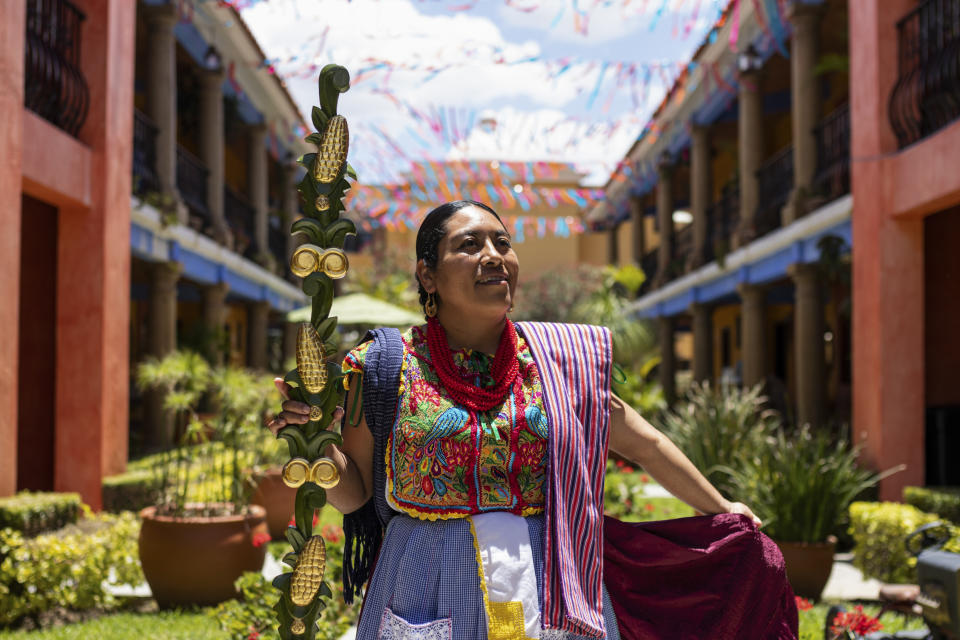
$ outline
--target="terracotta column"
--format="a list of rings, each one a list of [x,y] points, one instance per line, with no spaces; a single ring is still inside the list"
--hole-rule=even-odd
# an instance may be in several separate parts
[[[172,198],[177,205],[177,215],[181,223],[187,223],[188,212],[181,202],[176,182],[177,112],[176,40],[173,32],[178,20],[176,9],[173,3],[143,6],[147,22],[147,44],[146,48],[147,64],[147,108],[149,116],[157,126],[155,145],[156,151],[156,171],[161,193]]]
[[[693,320],[692,324],[693,334],[693,380],[700,382],[710,382],[712,377],[713,361],[712,338],[713,331],[712,320],[712,306],[697,303],[692,305],[690,310]]]
[[[220,69],[200,71],[200,158],[209,171],[207,181],[207,205],[216,240],[225,246],[232,247],[232,235],[225,218],[224,205],[225,142],[224,113],[222,87],[225,72]]]
[[[737,287],[742,301],[742,382],[744,386],[750,387],[765,381],[766,371],[766,312],[765,291],[761,286],[742,284]]]
[[[249,333],[248,366],[258,370],[266,370],[268,361],[267,344],[267,337],[269,321],[270,304],[264,300],[250,304],[248,308],[248,329]]]
[[[755,216],[759,201],[759,181],[756,175],[763,161],[764,152],[762,95],[760,89],[761,75],[760,71],[749,71],[740,73],[738,104],[738,151],[740,198],[740,221],[734,240],[734,248],[748,244],[755,236]]]
[[[797,264],[790,265],[789,273],[795,284],[794,332],[797,424],[809,423],[814,426],[822,425],[825,415],[825,371],[823,290],[816,264]]]
[[[306,241],[304,234],[290,235],[290,227],[294,221],[300,217],[299,208],[299,194],[297,190],[297,184],[301,175],[298,165],[290,163],[284,166],[284,190],[283,195],[284,231],[287,235],[286,256],[286,263],[283,267],[284,276],[289,272],[289,262],[293,252],[298,246]]]
[[[630,196],[629,201],[631,211],[632,229],[632,260],[636,265],[640,265],[645,252],[646,244],[642,200],[640,196]]]
[[[657,209],[660,243],[658,251],[658,269],[655,281],[655,286],[659,286],[669,281],[670,277],[669,271],[673,257],[673,221],[672,217],[674,208],[672,188],[673,166],[665,160],[658,165],[657,204]]]
[[[710,147],[709,128],[705,126],[693,126],[691,157],[691,208],[693,231],[693,250],[688,261],[688,268],[693,269],[704,264],[708,225],[707,212],[710,202],[711,171],[710,162]]]
[[[782,224],[789,224],[806,213],[813,181],[817,168],[817,144],[814,130],[819,120],[820,104],[820,78],[815,71],[819,53],[819,34],[820,20],[823,13],[822,6],[797,3],[791,3],[790,18],[793,28],[793,35],[791,39],[791,116],[794,151],[794,186],[787,204],[782,211]]]
[[[661,361],[659,368],[659,378],[667,404],[672,405],[676,399],[676,362],[674,344],[674,321],[672,317],[662,316],[658,318]]]
[[[203,322],[209,336],[213,339],[219,340],[225,327],[227,311],[226,299],[229,291],[229,285],[224,282],[204,287],[203,294]],[[222,349],[219,341],[211,345],[211,361],[218,366],[224,364],[226,354]]]
[[[271,262],[268,241],[268,220],[269,214],[267,152],[266,142],[267,128],[265,124],[257,124],[250,127],[249,132],[249,150],[248,169],[249,191],[250,202],[254,210],[254,245],[257,259],[262,265]]]
[[[284,322],[283,345],[283,360],[284,370],[287,370],[287,363],[295,360],[297,339],[300,323]]]
[[[19,383],[18,377],[19,359],[19,319],[20,305],[22,162],[24,105],[24,53],[26,22],[26,2],[9,2],[4,5],[4,19],[0,21],[0,116],[3,120],[3,132],[0,136],[0,270],[5,276],[0,282],[0,335],[4,336],[0,343],[0,496],[12,495],[17,490],[17,458]]]
[[[148,351],[151,356],[160,359],[176,350],[177,286],[183,267],[177,262],[156,263],[152,268],[148,323]],[[163,408],[164,393],[158,391],[149,391],[146,398],[146,406],[148,426],[148,440],[152,448],[160,448],[170,446],[174,439],[174,416]]]

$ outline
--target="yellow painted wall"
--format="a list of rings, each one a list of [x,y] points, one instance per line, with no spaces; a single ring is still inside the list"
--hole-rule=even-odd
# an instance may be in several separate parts
[[[675,359],[686,361],[692,368],[693,352],[693,335],[691,330],[686,332],[675,332],[674,347]]]
[[[603,266],[607,264],[608,243],[606,232],[595,232],[587,231],[576,236],[577,240],[578,260],[578,264],[587,264],[597,266]]]
[[[230,365],[242,367],[247,365],[248,324],[246,307],[241,304],[228,304],[226,327],[228,336],[229,352],[228,361]]]
[[[713,337],[712,344],[714,353],[713,380],[720,380],[723,371],[722,352],[722,337],[724,327],[730,330],[730,361],[729,366],[734,367],[741,358],[742,345],[738,345],[736,339],[736,325],[741,311],[739,303],[715,307],[712,315]]]
[[[633,222],[628,220],[617,226],[617,242],[618,248],[619,266],[624,266],[630,264],[635,264],[633,244]]]

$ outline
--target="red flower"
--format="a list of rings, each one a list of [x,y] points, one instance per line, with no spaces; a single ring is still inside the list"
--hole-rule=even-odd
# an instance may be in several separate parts
[[[620,460],[616,460],[615,465],[616,463],[617,468],[623,469],[622,468],[624,467],[624,463]]]
[[[313,515],[312,526],[316,527],[319,521],[319,516],[318,514],[315,510]]]
[[[641,474],[640,479],[641,483],[647,483],[651,482],[651,481],[650,477],[646,474]]]
[[[655,508],[653,504],[648,502],[644,505],[644,509],[649,512],[654,512]]]
[[[261,637],[259,632],[253,627],[251,627],[251,630],[246,640],[259,640]]]
[[[853,611],[849,612],[839,612],[832,622],[831,631],[836,637],[848,637],[850,633],[862,636],[873,632],[882,630],[883,627],[879,620],[864,613],[861,605],[856,605]]]
[[[342,528],[336,525],[331,524],[327,524],[322,527],[321,533],[324,539],[331,543],[336,543],[343,539],[344,534]]]
[[[262,532],[258,532],[253,535],[252,540],[252,545],[257,548],[258,548],[271,541],[271,537],[269,533]]]
[[[295,517],[291,517],[288,523],[287,524],[288,527],[296,527],[296,522]]]
[[[808,600],[804,598],[799,596],[795,596],[796,605],[799,611],[806,611],[812,609],[813,607],[812,603]]]
[[[625,465],[622,469],[624,473],[633,473],[634,470],[633,469],[631,466]]]

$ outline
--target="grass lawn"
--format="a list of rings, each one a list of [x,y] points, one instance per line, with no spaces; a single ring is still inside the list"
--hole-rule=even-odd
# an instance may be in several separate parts
[[[106,616],[84,622],[55,627],[39,631],[0,631],[0,640],[9,640],[25,638],[32,640],[138,640],[229,640],[228,635],[219,629],[216,621],[202,611],[186,612],[169,611],[149,614],[139,613],[123,613]]]

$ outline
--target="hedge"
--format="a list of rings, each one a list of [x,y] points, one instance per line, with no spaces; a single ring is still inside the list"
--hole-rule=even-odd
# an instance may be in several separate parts
[[[904,501],[916,507],[922,511],[935,514],[956,524],[960,524],[960,487],[921,487],[909,486],[904,488]]]
[[[102,483],[102,498],[104,510],[116,513],[124,511],[138,511],[146,507],[158,504],[161,500],[162,494],[161,488],[162,481],[160,475],[152,471],[144,470],[136,470],[130,472],[105,478]]]
[[[37,535],[43,532],[55,530],[76,522],[81,509],[80,495],[73,493],[33,493],[25,491],[9,497],[0,498],[0,529],[5,528],[13,529],[28,537]]]
[[[850,530],[855,542],[854,552],[854,565],[862,571],[865,576],[875,578],[888,583],[916,583],[916,559],[906,551],[905,542],[907,535],[923,525],[938,520],[937,515],[923,512],[911,505],[889,502],[878,503],[866,502],[854,502],[850,507]]]

